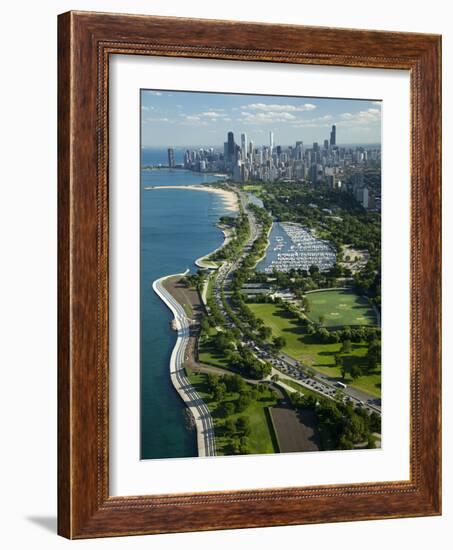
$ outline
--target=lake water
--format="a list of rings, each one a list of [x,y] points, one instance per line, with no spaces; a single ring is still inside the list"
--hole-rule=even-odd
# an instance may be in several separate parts
[[[223,235],[216,225],[220,216],[231,213],[225,210],[220,197],[214,193],[172,189],[144,190],[148,186],[192,185],[217,181],[216,177],[183,170],[160,169],[156,170],[142,170],[141,175],[141,455],[142,459],[197,456],[195,432],[187,429],[185,417],[185,405],[172,386],[169,373],[169,360],[176,338],[175,332],[170,329],[171,313],[152,289],[152,281],[163,276],[183,272],[188,268],[196,271],[193,261],[217,248],[223,241]],[[142,159],[142,166],[150,161]]]

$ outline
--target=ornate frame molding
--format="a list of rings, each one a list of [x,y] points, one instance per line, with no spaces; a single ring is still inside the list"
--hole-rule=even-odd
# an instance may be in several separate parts
[[[69,538],[76,538],[370,519],[440,514],[441,487],[440,470],[441,451],[440,442],[440,268],[440,146],[440,37],[429,35],[154,17],[71,12],[59,16],[59,387],[59,533]],[[108,92],[110,55],[145,55],[350,66],[410,70],[411,76],[411,476],[409,481],[278,489],[129,497],[109,497],[108,485]],[[312,44],[322,44],[320,51],[313,51]],[[280,502],[285,501],[284,514]]]

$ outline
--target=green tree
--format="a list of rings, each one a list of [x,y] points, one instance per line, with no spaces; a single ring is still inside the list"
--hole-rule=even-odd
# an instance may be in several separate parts
[[[215,374],[208,373],[206,379],[207,389],[212,395],[214,391],[219,382],[218,378]]]
[[[278,336],[273,338],[273,343],[274,347],[278,350],[281,350],[286,345],[286,341],[284,337],[280,336]]]
[[[226,393],[226,387],[224,383],[219,383],[214,386],[212,393],[213,399],[218,402],[221,401],[224,397]]]
[[[237,392],[235,393],[240,393],[246,391],[247,385],[243,378],[236,374],[234,375],[226,375],[222,378],[225,384],[228,391],[232,393]],[[240,357],[238,353],[238,357]]]
[[[237,400],[236,403],[236,407],[235,405],[236,412],[242,412],[251,404],[252,400],[249,394],[248,393],[246,394],[241,394]]]
[[[242,435],[247,436],[251,433],[251,427],[249,418],[245,416],[239,416],[236,423],[237,431],[242,434]]]
[[[367,364],[370,369],[375,369],[381,362],[381,342],[378,340],[373,340],[369,345],[367,356]]]
[[[357,365],[352,365],[349,371],[350,375],[354,380],[363,374],[361,368]]]
[[[236,421],[233,417],[228,417],[225,421],[224,425],[224,429],[227,434],[233,435],[235,434],[237,429]]]
[[[265,340],[269,339],[272,335],[272,331],[270,327],[265,326],[261,326],[259,329],[259,335],[261,338],[261,339]]]
[[[345,339],[342,343],[341,350],[340,348],[340,353],[350,353],[352,348],[351,343],[352,342],[348,339]]]
[[[227,402],[222,404],[219,408],[219,414],[223,417],[225,418],[230,416],[234,414],[235,410],[235,408],[234,404],[230,401]]]
[[[240,439],[237,437],[235,437],[231,440],[230,447],[231,454],[236,455],[240,454],[241,448]]]
[[[250,454],[251,452],[249,438],[245,436],[244,436],[240,438],[239,454],[244,454],[242,455]]]
[[[201,320],[200,323],[200,327],[202,332],[206,333],[209,331],[210,325],[208,318],[209,317],[204,316]]]

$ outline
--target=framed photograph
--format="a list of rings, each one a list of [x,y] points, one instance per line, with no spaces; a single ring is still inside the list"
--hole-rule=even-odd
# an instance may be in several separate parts
[[[441,514],[440,250],[441,158],[440,36],[431,35],[77,12],[59,15],[59,318],[59,509],[58,532],[67,539],[432,515]]]

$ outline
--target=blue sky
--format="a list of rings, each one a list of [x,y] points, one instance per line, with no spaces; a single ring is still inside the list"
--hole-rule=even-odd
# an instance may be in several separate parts
[[[292,145],[299,139],[309,146],[315,141],[322,143],[324,139],[328,139],[332,123],[337,125],[337,144],[364,143],[381,143],[381,101],[362,100],[232,94],[141,90],[142,147],[197,146],[211,146],[222,147],[228,131],[234,131],[236,143],[240,142],[240,133],[245,132],[248,138],[258,145],[268,144],[270,130],[274,132],[274,145]]]

